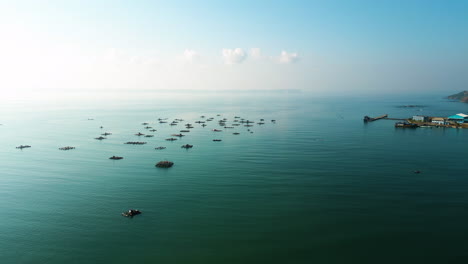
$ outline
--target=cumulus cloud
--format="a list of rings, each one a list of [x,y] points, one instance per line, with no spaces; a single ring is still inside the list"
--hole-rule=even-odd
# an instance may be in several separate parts
[[[263,58],[262,53],[260,48],[251,48],[250,51],[250,56],[255,59],[261,59]]]
[[[187,62],[193,63],[199,61],[200,57],[199,53],[193,50],[186,49],[183,54],[184,58]]]
[[[241,48],[237,48],[235,49],[223,49],[222,51],[222,55],[224,60],[226,64],[237,64],[241,63],[245,60],[247,56],[246,52],[242,49]]]
[[[299,58],[299,57],[297,53],[289,53],[283,50],[280,55],[278,59],[279,63],[288,64],[294,63],[298,62]]]

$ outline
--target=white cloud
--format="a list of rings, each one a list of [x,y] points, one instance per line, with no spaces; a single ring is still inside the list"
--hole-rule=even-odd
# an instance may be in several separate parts
[[[250,51],[250,56],[255,59],[261,59],[263,58],[262,53],[260,48],[251,48]]]
[[[200,58],[200,54],[193,50],[186,49],[183,55],[186,61],[192,63],[198,62]]]
[[[299,58],[299,57],[297,53],[289,53],[283,50],[280,55],[278,59],[279,63],[288,64],[294,63],[298,62]]]
[[[241,63],[245,60],[247,56],[246,52],[242,49],[241,48],[237,48],[235,49],[223,49],[222,51],[222,55],[224,60],[226,64],[237,64]]]

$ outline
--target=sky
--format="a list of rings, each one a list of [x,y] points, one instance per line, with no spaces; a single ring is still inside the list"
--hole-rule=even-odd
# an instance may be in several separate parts
[[[49,1],[0,0],[0,89],[3,94],[13,94],[19,91],[74,90],[109,91],[123,89],[166,91],[191,90],[209,91],[296,90],[324,94],[422,92],[468,90],[468,0],[419,0],[367,1],[363,0],[321,1],[243,1],[175,1],[123,1],[87,0]]]

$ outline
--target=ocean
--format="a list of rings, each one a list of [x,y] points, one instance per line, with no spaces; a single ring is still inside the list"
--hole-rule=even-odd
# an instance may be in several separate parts
[[[364,115],[376,116],[384,114],[397,118],[406,118],[415,115],[445,116],[468,111],[468,104],[448,101],[441,95],[415,95],[351,97],[337,96],[316,96],[304,93],[154,93],[150,92],[109,94],[97,92],[80,94],[0,99],[0,212],[0,255],[2,264],[19,263],[335,263],[461,263],[468,258],[468,175],[465,163],[468,152],[468,130],[447,128],[396,129],[392,120],[384,120],[363,124]],[[255,122],[252,127],[238,126],[227,128],[217,125],[225,117],[230,127],[236,116]],[[170,142],[165,139],[185,128],[186,122],[195,126],[183,138]],[[130,219],[120,214],[131,208],[140,209],[143,213]],[[156,168],[155,163],[163,160],[174,161],[174,167],[167,169]],[[126,141],[147,141],[146,145],[126,145]],[[194,122],[213,117],[206,127]],[[93,139],[105,132],[113,133],[104,140]],[[155,135],[149,138],[134,136],[138,132]],[[175,118],[184,120],[176,126],[168,125]],[[60,151],[63,146],[75,146],[74,150]],[[145,130],[144,121],[157,131]],[[109,160],[112,155],[125,157],[121,160]],[[15,149],[20,145],[31,145],[31,148]],[[191,149],[180,148],[184,144],[194,145]],[[159,123],[158,118],[167,119],[168,123]],[[167,149],[156,150],[159,145]]]

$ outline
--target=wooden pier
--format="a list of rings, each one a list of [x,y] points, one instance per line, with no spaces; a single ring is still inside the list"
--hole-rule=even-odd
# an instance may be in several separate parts
[[[373,118],[368,116],[365,116],[363,120],[365,122],[372,122],[377,120],[384,119],[388,118],[388,114],[384,114],[384,115]]]
[[[409,119],[401,118],[390,118],[387,117],[383,119],[390,120],[395,120],[402,121],[406,121]]]

